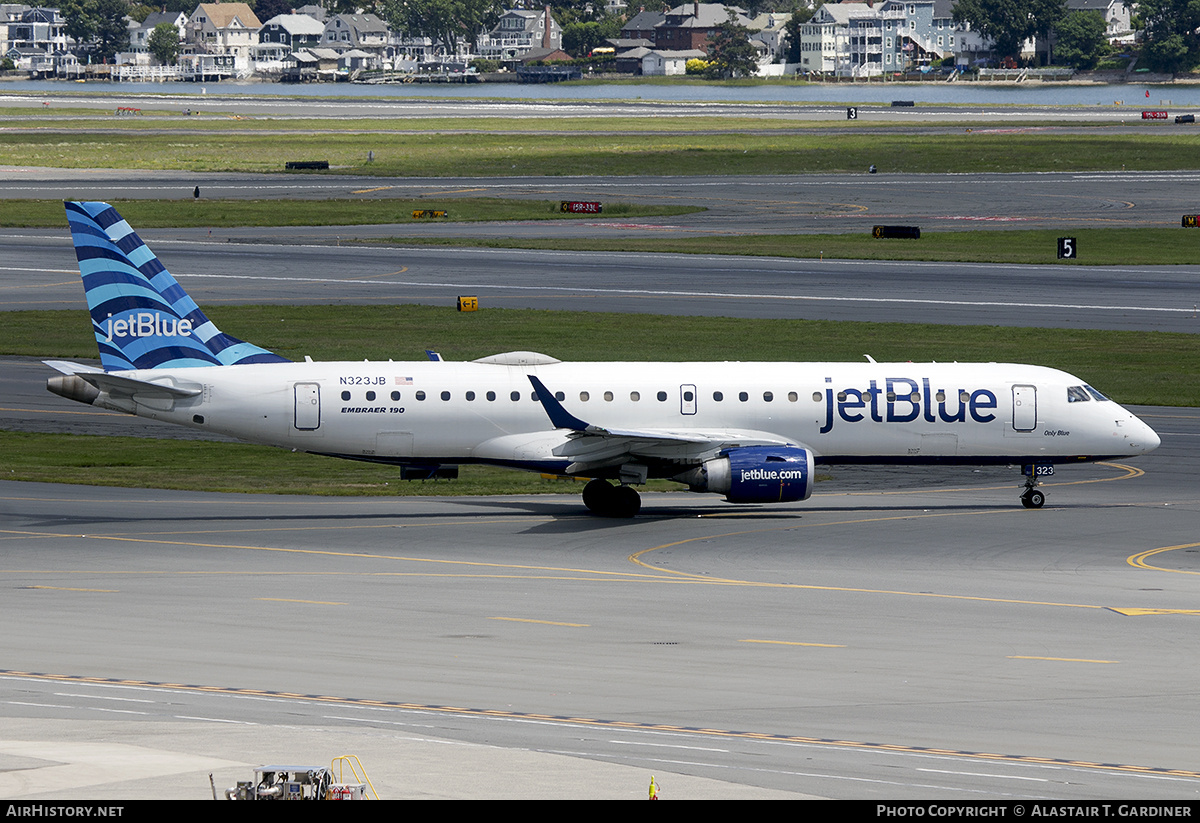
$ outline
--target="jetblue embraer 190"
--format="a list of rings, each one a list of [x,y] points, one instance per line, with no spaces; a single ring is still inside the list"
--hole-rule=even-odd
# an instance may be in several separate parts
[[[652,478],[668,478],[735,503],[795,502],[810,498],[816,463],[1020,465],[1027,479],[1020,499],[1027,508],[1040,508],[1046,499],[1038,484],[1057,464],[1128,457],[1152,451],[1161,442],[1151,427],[1083,381],[1053,368],[1003,363],[565,362],[533,352],[508,352],[465,363],[439,361],[294,362],[219,331],[130,227],[109,204],[68,202],[66,208],[103,368],[47,360],[61,375],[48,379],[50,392],[95,406],[309,453],[395,465],[422,473],[469,462],[588,478],[582,501],[595,514],[631,518],[641,507],[635,487]]]

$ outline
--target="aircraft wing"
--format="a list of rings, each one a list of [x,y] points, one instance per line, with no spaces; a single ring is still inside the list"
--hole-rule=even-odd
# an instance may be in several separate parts
[[[573,459],[567,472],[582,473],[630,462],[672,463],[682,466],[695,465],[718,455],[725,450],[749,446],[793,444],[786,438],[769,432],[733,429],[696,429],[648,428],[635,430],[608,428],[586,422],[569,413],[536,376],[528,376],[551,422],[557,429],[569,429],[566,441],[554,447],[552,452],[555,456]]]

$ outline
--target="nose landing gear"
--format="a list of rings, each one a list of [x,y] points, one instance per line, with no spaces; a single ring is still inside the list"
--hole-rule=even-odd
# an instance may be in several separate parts
[[[1054,475],[1054,468],[1052,464],[1025,464],[1022,469],[1026,479],[1024,490],[1020,496],[1021,503],[1025,508],[1034,509],[1041,509],[1045,502],[1045,494],[1037,488],[1041,478]]]

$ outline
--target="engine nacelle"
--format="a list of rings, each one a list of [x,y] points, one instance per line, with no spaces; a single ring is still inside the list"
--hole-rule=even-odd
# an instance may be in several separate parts
[[[814,461],[810,450],[793,446],[754,446],[730,450],[721,456],[705,462],[701,467],[677,476],[676,480],[687,483],[693,491],[725,494],[728,501],[738,503],[790,502],[806,500],[811,494],[814,481]]]

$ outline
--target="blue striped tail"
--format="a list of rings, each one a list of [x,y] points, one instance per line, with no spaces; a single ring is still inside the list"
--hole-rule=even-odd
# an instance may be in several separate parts
[[[284,358],[223,333],[209,320],[147,246],[111,206],[100,202],[65,202],[65,206],[104,371],[290,362]]]

